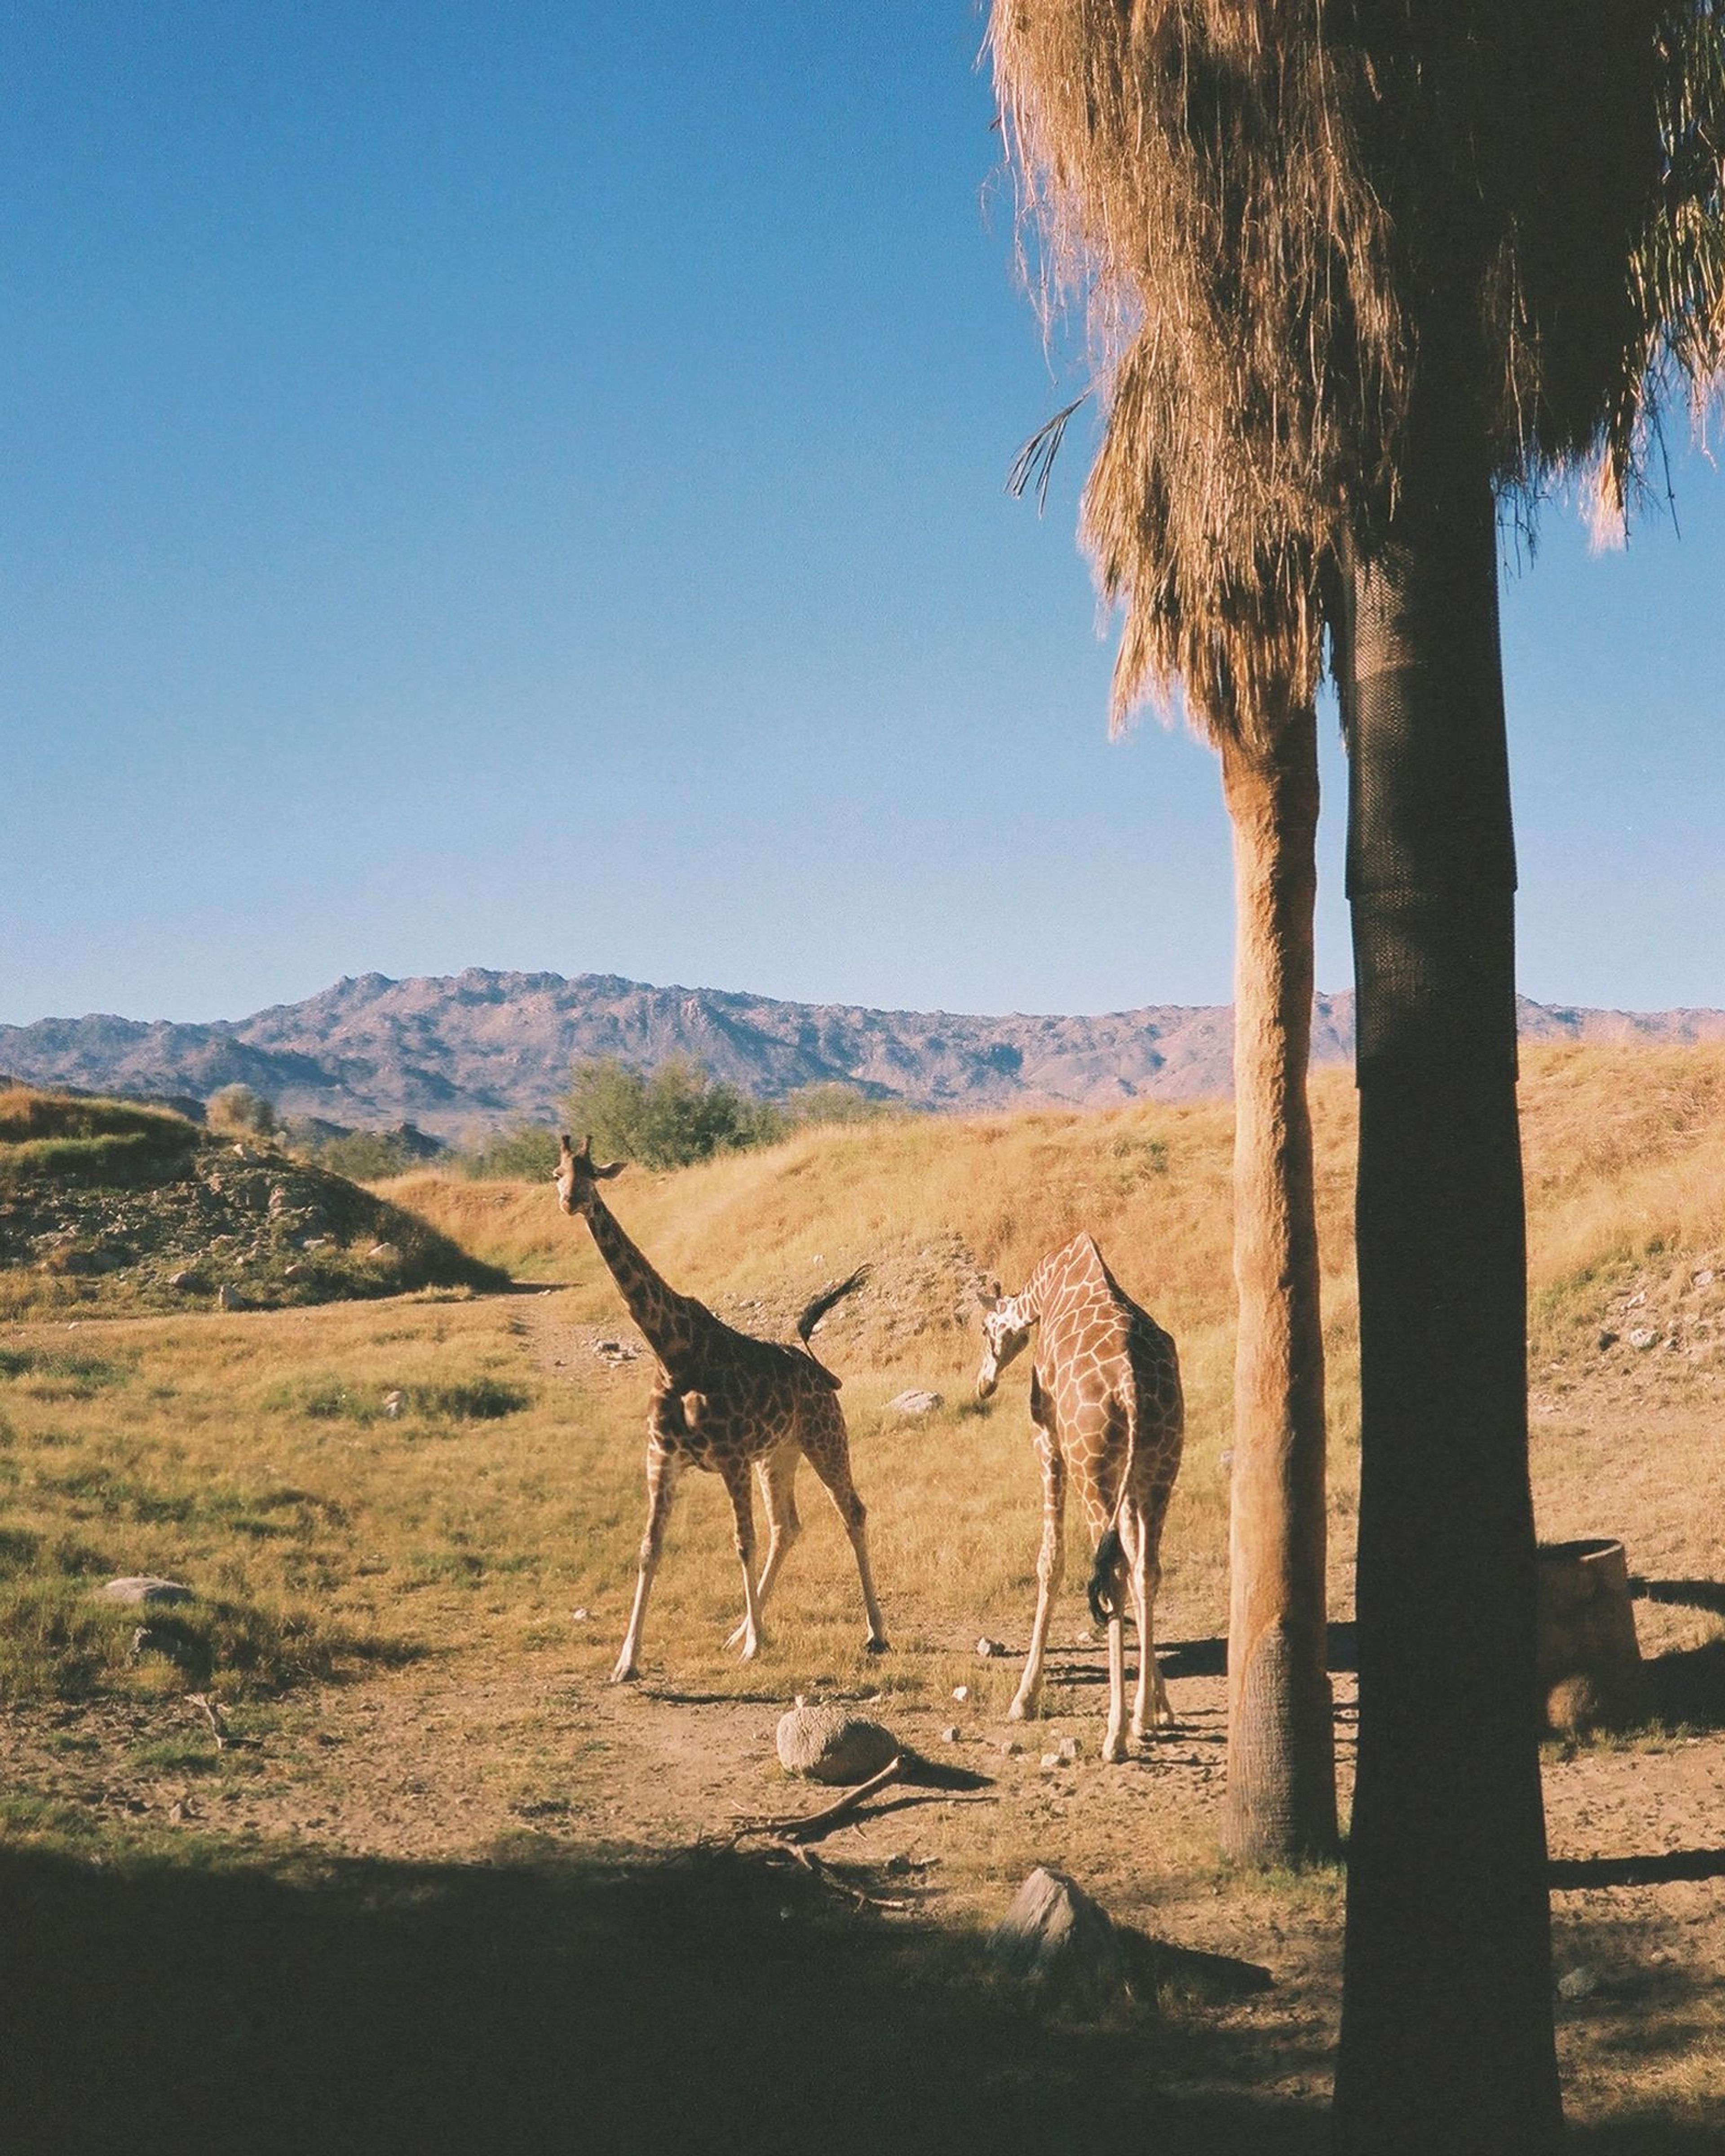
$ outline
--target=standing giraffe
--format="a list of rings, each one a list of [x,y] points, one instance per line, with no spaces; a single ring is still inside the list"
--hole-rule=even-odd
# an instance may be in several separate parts
[[[632,1615],[610,1681],[636,1679],[645,1609],[661,1551],[677,1473],[687,1463],[717,1472],[725,1481],[736,1519],[736,1547],[742,1567],[745,1615],[726,1645],[741,1644],[745,1661],[759,1650],[761,1613],[800,1526],[793,1496],[797,1468],[804,1455],[833,1497],[856,1556],[867,1620],[869,1651],[882,1651],[887,1645],[866,1549],[865,1508],[851,1479],[846,1428],[836,1395],[840,1380],[815,1359],[807,1343],[819,1319],[865,1277],[860,1270],[811,1302],[797,1323],[802,1349],[752,1337],[726,1325],[697,1301],[670,1288],[624,1234],[601,1197],[597,1184],[621,1173],[622,1163],[595,1167],[588,1137],[578,1154],[564,1135],[554,1178],[562,1210],[585,1217],[598,1250],[659,1363],[659,1380],[649,1409],[646,1471],[649,1505]],[[752,1571],[755,1536],[750,1477],[752,1468],[760,1479],[769,1523],[768,1553],[757,1582]]]
[[[1139,1641],[1139,1666],[1130,1731],[1134,1740],[1173,1716],[1154,1652],[1152,1622],[1162,1528],[1183,1447],[1183,1407],[1174,1342],[1116,1284],[1091,1235],[1084,1233],[1041,1260],[1019,1296],[982,1297],[984,1352],[976,1384],[979,1399],[992,1395],[1002,1369],[1027,1346],[1032,1327],[1041,1325],[1029,1394],[1043,1482],[1045,1530],[1037,1568],[1039,1591],[1029,1655],[1009,1718],[1033,1718],[1038,1712],[1051,1606],[1064,1570],[1064,1511],[1068,1472],[1076,1483],[1097,1559],[1090,1592],[1092,1612],[1107,1625],[1110,1704],[1102,1757],[1113,1762],[1123,1756],[1124,1692],[1123,1617],[1117,1577],[1124,1555]]]

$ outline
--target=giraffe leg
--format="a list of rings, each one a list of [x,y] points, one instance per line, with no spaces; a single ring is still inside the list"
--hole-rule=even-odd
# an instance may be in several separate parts
[[[866,1650],[872,1654],[886,1650],[888,1642],[872,1577],[866,1535],[866,1508],[852,1481],[845,1426],[835,1397],[825,1393],[812,1414],[806,1411],[801,1430],[801,1446],[814,1471],[829,1491],[844,1523],[858,1567],[868,1627]]]
[[[769,1537],[767,1556],[756,1587],[757,1620],[764,1613],[767,1599],[785,1559],[801,1531],[795,1501],[794,1483],[801,1456],[794,1445],[784,1445],[755,1464],[768,1521]],[[743,1643],[747,1632],[747,1619],[728,1637],[726,1645],[735,1648]]]
[[[1153,1622],[1154,1603],[1160,1580],[1159,1541],[1170,1492],[1164,1488],[1152,1491],[1145,1513],[1133,1519],[1138,1538],[1136,1551],[1128,1544],[1132,1589],[1139,1638],[1140,1661],[1132,1731],[1135,1738],[1173,1722],[1173,1712],[1155,1654]]]
[[[1037,1565],[1038,1595],[1029,1652],[1018,1689],[1007,1718],[1014,1721],[1036,1717],[1040,1709],[1045,1652],[1053,1603],[1061,1581],[1064,1568],[1065,1463],[1052,1435],[1039,1427],[1034,1440],[1042,1472],[1045,1528]]]
[[[736,1548],[742,1568],[745,1607],[742,1631],[742,1660],[754,1660],[760,1645],[759,1600],[753,1573],[755,1541],[751,1465],[747,1460],[732,1456],[720,1469],[732,1504],[736,1526]]]
[[[1107,1625],[1107,1658],[1109,1684],[1109,1707],[1101,1753],[1102,1760],[1110,1763],[1118,1763],[1124,1756],[1124,1617],[1117,1609]]]
[[[647,1456],[648,1518],[639,1555],[639,1569],[628,1630],[609,1680],[614,1684],[639,1678],[639,1658],[644,1616],[652,1581],[659,1563],[675,1487],[676,1457],[655,1429],[649,1440]]]

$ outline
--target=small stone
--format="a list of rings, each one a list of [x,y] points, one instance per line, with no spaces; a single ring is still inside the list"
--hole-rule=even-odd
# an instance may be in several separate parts
[[[223,1311],[239,1311],[250,1307],[249,1301],[239,1289],[231,1284],[224,1284],[218,1290],[217,1299],[218,1307]]]
[[[389,1419],[398,1419],[405,1402],[405,1396],[400,1389],[393,1389],[384,1394],[382,1404],[384,1414]]]
[[[1023,1748],[1018,1739],[1009,1737],[1000,1741],[998,1748],[1003,1756],[1012,1757],[1019,1755]]]
[[[1696,1270],[1692,1275],[1692,1286],[1704,1287],[1712,1284],[1716,1277],[1715,1270],[1709,1266]]]
[[[167,1285],[177,1291],[193,1292],[202,1291],[205,1285],[203,1277],[193,1269],[182,1269],[168,1276]]]
[[[960,1740],[960,1731],[955,1724],[943,1728],[940,1733],[942,1741],[950,1744],[956,1744]]]
[[[1635,1327],[1627,1334],[1628,1343],[1634,1348],[1644,1351],[1654,1346],[1660,1337],[1654,1330],[1645,1327]]]
[[[1118,1996],[1127,1986],[1126,1953],[1117,1930],[1106,1912],[1066,1876],[1040,1866],[1027,1877],[988,1943],[988,1955],[1009,1974],[1025,1983],[1068,1994],[1076,1992],[1101,1997]]]
[[[572,1613],[572,1620],[578,1623],[588,1621],[590,1614],[585,1607],[575,1609]]]
[[[917,1418],[933,1412],[943,1405],[943,1396],[936,1391],[914,1389],[903,1392],[887,1403],[887,1412]]]
[[[1224,1449],[1219,1455],[1219,1465],[1224,1472],[1230,1472],[1234,1459],[1233,1449]]]
[[[401,1254],[398,1247],[389,1241],[381,1241],[371,1246],[366,1253],[367,1260],[381,1265],[395,1265],[400,1262]]]
[[[297,1261],[288,1265],[284,1270],[282,1277],[288,1284],[296,1284],[309,1279],[312,1276],[311,1269],[304,1264]]]
[[[155,1575],[124,1576],[108,1581],[98,1592],[100,1598],[123,1604],[167,1604],[183,1603],[195,1599],[195,1590],[187,1584]]]
[[[953,1688],[952,1696],[955,1702],[961,1703],[967,1702],[970,1697],[970,1687],[966,1684],[960,1684]]]
[[[1056,1743],[1055,1748],[1057,1755],[1062,1763],[1069,1764],[1074,1763],[1077,1758],[1079,1748],[1076,1738],[1070,1737],[1061,1737]]]
[[[1598,1348],[1602,1352],[1608,1350],[1617,1342],[1620,1336],[1615,1331],[1606,1329],[1600,1332],[1598,1337]]]
[[[985,1636],[978,1639],[975,1650],[978,1656],[985,1659],[1004,1657],[1009,1651],[1004,1644]]]
[[[1559,1996],[1568,2001],[1589,1997],[1599,1989],[1599,1979],[1596,1971],[1584,1965],[1578,1965],[1565,1972],[1558,1979],[1556,1989]]]

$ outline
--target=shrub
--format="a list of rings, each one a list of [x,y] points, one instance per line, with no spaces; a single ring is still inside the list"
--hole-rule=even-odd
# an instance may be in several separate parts
[[[462,1163],[465,1173],[476,1178],[539,1181],[550,1178],[558,1157],[557,1138],[547,1129],[525,1125],[491,1137],[480,1150],[465,1157]]]
[[[701,1065],[675,1057],[649,1077],[611,1058],[578,1065],[566,1107],[569,1129],[578,1136],[590,1135],[598,1153],[631,1158],[656,1168],[681,1168],[729,1151],[773,1142],[784,1135],[788,1124],[781,1110],[751,1099],[725,1082],[710,1080]]]
[[[244,1083],[234,1083],[221,1088],[209,1098],[207,1107],[211,1128],[232,1133],[243,1132],[265,1138],[275,1135],[279,1125],[274,1104]]]

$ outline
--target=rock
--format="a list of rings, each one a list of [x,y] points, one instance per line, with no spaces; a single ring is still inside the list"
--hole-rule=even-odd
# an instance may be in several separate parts
[[[1714,1270],[1709,1266],[1696,1270],[1692,1275],[1692,1286],[1698,1288],[1711,1286],[1714,1281],[1716,1276]]]
[[[1556,1988],[1558,1995],[1568,2001],[1589,1997],[1599,1988],[1599,1980],[1597,1972],[1584,1965],[1578,1965],[1567,1971],[1558,1979]]]
[[[978,1639],[976,1647],[977,1656],[983,1659],[1004,1657],[1009,1650],[1004,1644],[984,1636]]]
[[[398,1419],[405,1404],[405,1394],[398,1389],[391,1390],[383,1395],[382,1404],[383,1413],[389,1419]]]
[[[401,1253],[397,1246],[387,1241],[381,1241],[370,1247],[365,1254],[368,1260],[383,1266],[398,1265],[401,1260]]]
[[[231,1284],[224,1284],[218,1290],[217,1299],[218,1308],[225,1311],[239,1311],[251,1307],[249,1299],[238,1288]]]
[[[1646,1327],[1635,1327],[1627,1334],[1628,1343],[1634,1348],[1645,1351],[1656,1344],[1660,1336],[1653,1330]]]
[[[594,1343],[593,1352],[601,1358],[612,1362],[627,1362],[637,1359],[640,1352],[638,1346],[616,1339],[603,1339]]]
[[[1127,1960],[1122,1938],[1105,1910],[1065,1875],[1040,1866],[1024,1881],[1006,1915],[989,1938],[988,1955],[1005,1974],[1069,1999],[1076,1994],[1101,1999],[1121,1995],[1127,1989]]]
[[[109,1581],[97,1591],[99,1598],[124,1604],[172,1604],[186,1602],[195,1599],[195,1590],[188,1585],[157,1576],[141,1575],[121,1577]]]
[[[300,1262],[295,1261],[286,1267],[282,1274],[283,1280],[289,1284],[296,1284],[312,1277],[312,1269]]]
[[[970,1696],[970,1687],[964,1683],[954,1687],[952,1695],[954,1701],[962,1703],[967,1702]]]
[[[798,1703],[781,1717],[775,1732],[778,1757],[786,1772],[829,1784],[851,1784],[869,1779],[905,1749],[884,1726],[855,1715],[844,1705]]]
[[[943,1396],[936,1391],[913,1389],[901,1394],[887,1403],[887,1412],[913,1417],[926,1415],[939,1409],[943,1404]]]
[[[957,1744],[960,1740],[960,1731],[956,1725],[944,1727],[941,1732],[942,1741],[950,1744]]]
[[[1600,1332],[1598,1337],[1598,1348],[1602,1352],[1606,1351],[1617,1342],[1620,1336],[1615,1331],[1606,1329]]]

